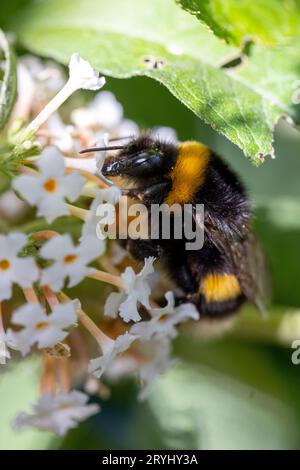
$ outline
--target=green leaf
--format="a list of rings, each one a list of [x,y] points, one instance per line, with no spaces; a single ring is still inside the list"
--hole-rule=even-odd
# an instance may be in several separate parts
[[[204,21],[213,31],[216,35],[224,39],[229,43],[240,45],[243,40],[251,38],[268,45],[273,45],[288,38],[299,34],[300,8],[300,2],[297,0],[261,0],[254,5],[252,1],[244,0],[237,2],[234,0],[176,0],[181,7],[197,17],[200,21]]]
[[[14,53],[5,36],[1,29],[0,31],[0,48],[3,53],[5,61],[4,67],[4,73],[3,78],[0,83],[0,132],[3,129],[9,117],[13,107],[15,101],[16,95],[17,85],[16,66],[16,62]]]
[[[13,16],[8,27],[14,30],[23,44],[32,51],[40,55],[52,57],[67,65],[72,52],[78,52],[104,74],[119,78],[127,78],[132,76],[146,75],[165,85],[175,96],[198,116],[241,148],[247,157],[257,164],[261,163],[262,157],[273,153],[273,127],[280,116],[287,115],[294,117],[295,111],[290,104],[292,85],[298,77],[299,59],[291,65],[288,57],[273,56],[277,74],[284,75],[287,61],[289,66],[289,71],[283,84],[274,77],[272,86],[264,82],[264,71],[261,67],[261,61],[256,65],[244,64],[244,73],[220,68],[222,64],[227,63],[239,54],[239,50],[228,45],[214,37],[205,25],[201,25],[195,18],[183,11],[171,0],[143,0],[129,0],[125,3],[121,0],[67,0],[63,2],[56,0],[47,0],[31,4]],[[280,88],[285,89],[284,101],[278,99],[276,92]],[[261,77],[252,82],[255,71]]]

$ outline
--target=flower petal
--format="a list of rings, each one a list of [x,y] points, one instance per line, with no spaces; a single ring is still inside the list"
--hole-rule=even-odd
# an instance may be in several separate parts
[[[69,78],[73,85],[75,89],[84,88],[82,89],[97,90],[105,85],[105,77],[100,77],[98,72],[92,68],[92,66],[85,60],[80,57],[78,53],[74,53],[71,57],[69,64]]]
[[[12,183],[14,190],[18,192],[30,205],[36,205],[39,201],[43,194],[42,183],[40,177],[37,175],[20,175],[15,178]]]
[[[46,242],[40,250],[40,254],[42,258],[54,260],[60,260],[68,254],[75,252],[75,247],[71,237],[68,233],[63,235],[58,235],[52,238]]]
[[[69,201],[74,202],[79,196],[83,186],[84,186],[85,182],[86,181],[84,177],[75,172],[71,173],[71,174],[64,176],[62,181],[61,182],[63,193],[63,194]]]
[[[39,272],[33,257],[27,257],[25,258],[16,258],[13,262],[13,267],[14,281],[22,287],[26,288],[32,286],[33,282],[37,281],[39,276]]]
[[[37,161],[36,164],[38,168],[43,175],[44,179],[53,178],[58,179],[64,175],[65,171],[65,166],[63,157],[55,147],[47,147],[42,153],[40,157]]]
[[[108,297],[106,300],[104,307],[104,315],[112,318],[116,318],[118,314],[119,308],[122,301],[126,299],[126,295],[124,293],[120,293],[112,292]]]

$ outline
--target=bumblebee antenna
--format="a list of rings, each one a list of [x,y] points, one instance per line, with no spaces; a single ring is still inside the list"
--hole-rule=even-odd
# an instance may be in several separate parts
[[[103,147],[99,147],[89,148],[82,150],[79,152],[80,154],[96,152],[97,151],[117,150],[123,149],[126,146],[109,146],[105,147],[105,146]]]
[[[111,138],[110,137],[109,142],[119,141],[122,140],[131,139],[134,137],[130,135],[129,136],[117,137]]]

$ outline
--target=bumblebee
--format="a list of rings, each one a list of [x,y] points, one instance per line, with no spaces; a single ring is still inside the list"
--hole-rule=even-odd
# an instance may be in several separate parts
[[[119,150],[116,154],[107,158],[101,172],[106,178],[121,177],[130,183],[129,197],[144,203],[148,207],[152,204],[204,204],[204,243],[202,248],[196,251],[185,250],[185,239],[155,240],[127,240],[126,248],[136,260],[143,261],[145,257],[154,256],[159,259],[169,277],[182,293],[177,302],[193,302],[203,317],[220,318],[237,311],[247,299],[263,311],[268,286],[264,258],[252,230],[250,201],[241,182],[237,176],[214,152],[199,142],[191,141],[175,144],[152,138],[150,134],[143,134],[131,140],[125,146],[111,146],[106,149]],[[94,148],[82,152],[104,150],[104,148]]]

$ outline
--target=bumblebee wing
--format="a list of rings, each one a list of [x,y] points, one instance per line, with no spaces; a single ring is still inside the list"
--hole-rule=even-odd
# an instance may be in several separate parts
[[[230,254],[232,258],[237,277],[241,285],[242,290],[249,301],[250,301],[258,308],[262,315],[266,315],[266,305],[270,302],[271,294],[271,287],[270,278],[266,263],[266,260],[260,245],[253,232],[249,232],[246,238],[242,240],[236,241],[231,245]]]
[[[214,227],[206,224],[205,229],[206,234],[219,250],[221,250],[230,260],[234,270],[234,273],[240,282],[241,288],[246,298],[258,308],[263,316],[266,312],[266,307],[270,300],[271,296],[271,287],[270,278],[267,267],[265,258],[257,239],[251,230],[244,236],[239,236],[227,237]]]

